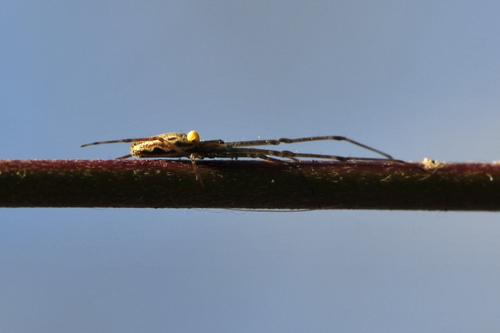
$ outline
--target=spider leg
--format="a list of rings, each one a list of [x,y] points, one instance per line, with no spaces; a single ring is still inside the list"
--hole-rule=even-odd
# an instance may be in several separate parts
[[[140,141],[145,141],[157,139],[156,137],[150,137],[146,138],[140,138],[124,139],[116,140],[102,141],[84,144],[79,147],[85,147],[93,145],[105,144],[118,143],[124,143]]]
[[[345,141],[368,150],[374,152],[387,158],[393,160],[392,156],[381,151],[356,141],[343,136],[318,136],[316,137],[309,137],[293,139],[286,138],[282,138],[275,140],[258,140],[250,141],[230,142],[226,143],[227,146],[232,147],[246,147],[264,145],[278,145],[282,143],[287,143],[287,144],[304,142],[317,141],[332,140],[341,141]]]
[[[341,161],[391,161],[403,163],[407,163],[400,160],[396,160],[392,158],[375,158],[353,157],[345,157],[333,155],[314,154],[304,153],[296,153],[289,151],[282,151],[272,150],[253,148],[234,148],[222,153],[218,153],[218,157],[251,157],[263,158],[259,155],[272,156],[287,158],[296,161],[300,158],[307,158],[330,159]],[[277,160],[275,159],[269,158],[272,160]]]
[[[205,187],[201,177],[199,174],[197,166],[195,159],[197,158],[201,158],[200,155],[193,153],[189,156],[189,157],[191,161],[193,168],[194,171],[196,176],[196,179],[199,180],[199,181],[203,188],[204,187]]]
[[[223,154],[219,154],[219,157],[242,157],[259,158],[271,161],[284,161],[269,157],[272,156],[287,158],[293,161],[298,161],[298,158],[311,158],[337,160],[342,162],[349,161],[368,161],[391,162],[399,163],[409,165],[428,173],[429,171],[414,164],[413,163],[391,158],[375,158],[353,157],[345,157],[333,155],[314,154],[304,153],[296,153],[289,151],[281,151],[252,148],[232,148]],[[265,158],[261,157],[261,155],[267,156]]]
[[[116,158],[115,159],[119,160],[131,158],[133,156],[129,154],[127,155],[126,155]]]
[[[367,157],[369,158],[361,157],[347,157],[332,155],[317,154],[303,153],[295,153],[288,151],[280,151],[280,153],[283,153],[282,157],[291,158],[295,157],[306,158],[330,159],[341,161],[387,161],[407,164],[409,163],[402,160],[397,160],[393,158],[373,158]]]

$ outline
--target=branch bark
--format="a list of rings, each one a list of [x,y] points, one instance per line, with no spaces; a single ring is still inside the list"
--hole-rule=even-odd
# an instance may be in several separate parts
[[[406,164],[391,162],[317,162],[277,163],[262,161],[197,161],[198,171],[204,185],[197,179],[190,161],[156,160],[0,160],[0,207],[117,207],[140,208],[213,208],[236,209],[371,209],[418,210],[500,211],[500,164],[450,163],[443,164],[427,163]]]

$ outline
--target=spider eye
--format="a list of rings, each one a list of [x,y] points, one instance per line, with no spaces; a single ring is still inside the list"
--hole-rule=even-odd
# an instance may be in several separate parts
[[[199,135],[197,131],[191,130],[193,131],[188,132],[187,135],[187,140],[190,141],[197,143],[199,143],[200,139]]]

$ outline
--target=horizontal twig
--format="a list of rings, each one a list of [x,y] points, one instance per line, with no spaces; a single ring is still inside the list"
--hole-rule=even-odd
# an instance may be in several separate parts
[[[0,207],[118,207],[141,208],[209,208],[242,209],[366,209],[496,211],[500,210],[500,164],[450,163],[440,164],[429,161],[425,163],[405,164],[394,162],[286,162],[280,163],[261,161],[225,161],[219,160],[197,161],[199,175],[202,179],[203,185],[197,178],[190,161],[162,160],[0,160]]]

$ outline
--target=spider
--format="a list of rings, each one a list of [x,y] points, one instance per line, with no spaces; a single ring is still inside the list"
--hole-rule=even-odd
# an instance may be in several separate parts
[[[298,138],[294,139],[284,138],[277,139],[225,142],[221,140],[212,140],[202,141],[197,131],[192,131],[186,133],[166,133],[144,138],[137,138],[95,142],[82,145],[81,148],[93,145],[127,142],[132,142],[129,154],[116,159],[126,159],[131,157],[142,158],[153,158],[158,157],[165,158],[186,157],[191,160],[197,179],[203,184],[199,175],[195,159],[214,158],[259,158],[267,161],[284,162],[281,158],[285,158],[296,162],[300,158],[309,158],[326,159],[342,161],[387,161],[410,164],[404,161],[395,159],[390,155],[378,150],[343,136],[322,136]],[[296,153],[285,150],[281,151],[246,147],[297,143],[323,140],[330,140],[345,141],[383,156],[383,158],[346,157],[331,155],[304,153]]]

